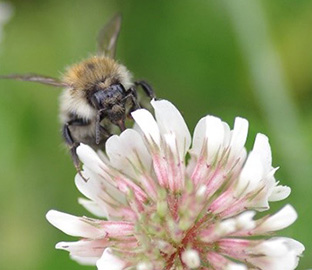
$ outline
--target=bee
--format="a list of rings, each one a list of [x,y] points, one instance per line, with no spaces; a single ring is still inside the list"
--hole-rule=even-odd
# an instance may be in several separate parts
[[[116,127],[122,132],[126,127],[125,122],[127,118],[131,118],[130,113],[140,107],[136,88],[140,87],[150,99],[155,98],[154,92],[149,84],[144,81],[132,81],[132,75],[126,67],[115,60],[115,56],[117,41],[120,31],[122,18],[120,14],[116,14],[100,31],[98,37],[98,53],[95,55],[83,61],[68,68],[60,80],[55,78],[34,74],[13,74],[4,76],[0,76],[0,78],[34,82],[52,86],[64,88],[60,98],[60,120],[62,124],[62,135],[69,148],[74,165],[78,173],[80,173],[80,162],[76,150],[81,142],[90,146],[95,150],[102,149],[106,141],[112,134],[116,133]]]

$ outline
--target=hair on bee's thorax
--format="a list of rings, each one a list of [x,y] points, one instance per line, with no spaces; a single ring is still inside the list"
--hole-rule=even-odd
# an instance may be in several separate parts
[[[115,60],[104,56],[94,56],[70,67],[67,70],[63,76],[63,81],[65,82],[73,88],[73,90],[78,90],[85,91],[92,90],[92,88],[98,84],[100,84],[102,88],[106,88],[113,84],[118,83],[123,84],[125,88],[129,88],[133,85],[132,82],[132,75],[126,67],[119,63]]]

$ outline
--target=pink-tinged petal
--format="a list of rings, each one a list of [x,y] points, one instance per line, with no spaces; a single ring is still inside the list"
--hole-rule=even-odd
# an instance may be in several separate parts
[[[111,249],[110,248],[106,248],[108,249],[105,249],[101,258],[97,261],[96,265],[98,270],[122,270],[125,268],[126,264],[126,263],[119,258],[114,255],[113,254]]]
[[[226,256],[228,256],[237,260],[242,261],[249,257],[248,250],[248,248],[252,247],[259,243],[259,241],[253,241],[242,239],[229,238],[220,239],[217,243],[221,253]]]
[[[103,238],[105,237],[107,233],[105,231],[98,228],[90,222],[88,222],[83,218],[78,217],[60,212],[55,210],[51,210],[47,213],[46,217],[47,219],[51,224],[65,233],[72,236],[76,236],[81,237],[94,239],[99,238]]]
[[[207,259],[209,263],[213,268],[211,269],[218,270],[222,270],[226,269],[226,268],[231,262],[230,260],[224,257],[218,253],[216,252],[208,252],[207,257]]]
[[[227,173],[222,170],[223,169],[216,168],[212,175],[206,176],[206,181],[202,181],[206,186],[207,190],[206,191],[207,195],[209,194],[211,197],[224,183],[224,182],[228,180],[228,176]]]
[[[65,250],[69,252],[71,256],[86,257],[90,257],[99,259],[101,257],[104,250],[108,245],[109,243],[108,239],[104,239],[90,240],[84,239],[86,240],[82,240],[74,242],[61,242],[56,245],[56,249],[60,249]]]
[[[157,148],[157,145],[160,145],[160,132],[157,123],[151,113],[144,109],[140,109],[135,111],[131,114],[137,124],[140,128],[152,149]]]
[[[289,226],[294,223],[297,218],[297,214],[294,208],[290,205],[287,205],[284,207],[279,211],[275,214],[267,218],[262,222],[260,224],[255,230],[254,233],[257,234],[265,233],[270,232],[281,230]]]
[[[101,230],[105,231],[107,233],[107,237],[121,237],[133,235],[134,231],[134,224],[133,222],[119,221],[102,221],[100,225]]]
[[[228,189],[228,190],[224,192],[214,200],[211,204],[209,208],[209,211],[213,212],[214,214],[218,214],[224,211],[229,209],[229,208],[233,207],[238,200],[234,195],[235,195],[233,190],[232,189]]]
[[[169,184],[168,182],[170,177],[168,173],[167,162],[167,160],[163,159],[162,155],[158,153],[156,153],[152,156],[153,160],[153,168],[155,173],[157,177],[157,180],[160,186],[167,188],[169,188]]]
[[[202,241],[206,243],[212,243],[218,240],[219,239],[231,234],[235,232],[236,230],[236,221],[233,219],[228,219],[219,223],[209,226],[208,228],[201,231],[200,236],[201,241]]]
[[[119,190],[126,194],[130,194],[132,191],[136,200],[138,200],[138,202],[143,203],[147,200],[148,196],[140,186],[125,177],[121,177],[121,176],[116,179],[116,182],[117,180]]]
[[[175,134],[176,136],[177,147],[179,152],[180,157],[184,157],[190,146],[191,142],[191,136],[187,126],[182,116],[173,104],[166,100],[160,100],[158,101],[152,100],[151,103],[154,108],[155,112],[155,117],[160,130],[161,134]]]
[[[184,187],[184,183],[185,177],[184,172],[185,168],[184,163],[184,156],[182,157],[179,152],[176,138],[176,134],[172,133],[170,134],[168,133],[163,136],[166,144],[165,149],[165,155],[167,156],[166,165],[167,184],[166,187],[169,187],[170,190],[174,192],[181,191]]]
[[[237,215],[241,213],[245,210],[247,205],[248,205],[248,201],[244,198],[236,199],[233,198],[232,203],[226,205],[228,206],[220,213],[219,214],[221,218],[226,219],[224,218],[229,218]]]

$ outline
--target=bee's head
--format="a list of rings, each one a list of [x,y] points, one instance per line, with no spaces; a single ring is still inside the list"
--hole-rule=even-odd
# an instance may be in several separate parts
[[[119,84],[113,84],[108,87],[104,88],[100,84],[96,85],[94,90],[91,94],[89,98],[90,102],[95,109],[98,110],[98,116],[100,119],[99,121],[107,117],[113,124],[120,126],[123,121],[124,123],[125,115],[125,106],[126,98],[125,100],[126,91],[122,84],[118,83]]]

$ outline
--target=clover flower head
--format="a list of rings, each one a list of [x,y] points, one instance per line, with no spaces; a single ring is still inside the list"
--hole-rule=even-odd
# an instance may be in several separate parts
[[[78,242],[59,242],[56,247],[70,252],[71,257],[81,263],[96,264],[99,270],[109,269],[114,270],[132,269],[143,270],[183,270],[187,269],[216,270],[244,270],[248,269],[275,270],[294,270],[304,249],[302,244],[290,238],[280,237],[271,237],[272,233],[290,225],[298,218],[293,206],[287,205],[274,215],[268,215],[255,219],[256,212],[269,210],[269,202],[285,199],[290,193],[290,188],[279,184],[274,177],[276,169],[272,167],[271,149],[267,137],[262,134],[257,134],[252,151],[248,155],[244,146],[247,138],[248,122],[242,118],[236,118],[233,129],[215,116],[206,116],[200,120],[194,130],[193,140],[180,112],[167,100],[151,101],[155,112],[155,118],[149,111],[142,109],[135,111],[132,115],[136,123],[133,129],[128,129],[120,134],[110,137],[106,143],[105,154],[101,152],[96,153],[88,146],[82,145],[76,150],[84,165],[82,174],[89,179],[86,183],[79,174],[75,177],[76,187],[89,199],[79,199],[80,203],[88,210],[99,218],[78,217],[53,210],[48,212],[47,219],[55,226],[69,235],[80,237]]]

